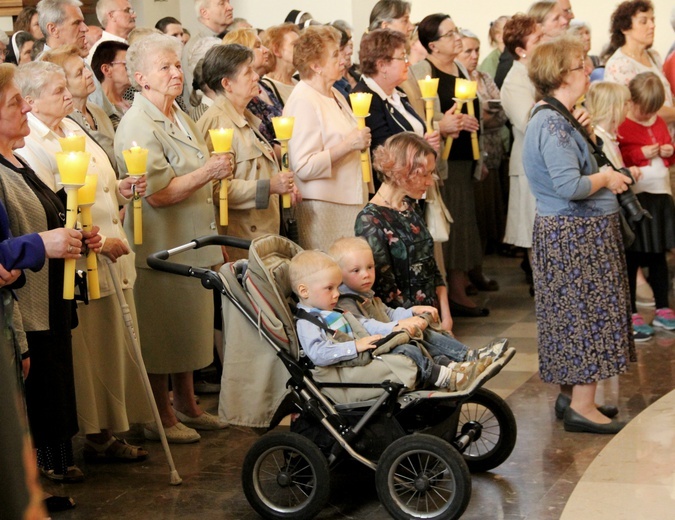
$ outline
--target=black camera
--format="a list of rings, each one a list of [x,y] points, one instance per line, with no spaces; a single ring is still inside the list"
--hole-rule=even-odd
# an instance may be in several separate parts
[[[652,219],[651,214],[641,206],[641,204],[632,189],[628,186],[628,190],[622,193],[617,195],[620,204],[626,214],[626,218],[631,222],[638,222],[645,218]],[[635,180],[632,176],[628,168],[618,168],[617,171],[618,171],[632,180],[633,184],[635,184]]]

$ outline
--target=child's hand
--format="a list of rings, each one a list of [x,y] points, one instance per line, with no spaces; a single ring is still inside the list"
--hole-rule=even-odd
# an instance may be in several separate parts
[[[643,154],[646,159],[651,159],[656,157],[659,156],[660,146],[657,142],[656,144],[650,145],[645,146],[641,148],[641,150]]]
[[[675,148],[670,144],[666,144],[660,146],[659,154],[661,157],[668,158],[672,156],[675,150]]]
[[[414,335],[417,333],[417,329],[424,331],[428,325],[427,321],[423,318],[419,317],[410,317],[410,318],[399,320],[398,325],[393,329],[394,331],[401,330],[406,330],[409,334]]]
[[[439,316],[438,311],[435,307],[431,306],[412,306],[411,309],[414,315],[418,315],[426,313],[430,314],[432,317],[434,322],[439,322]]]
[[[374,343],[382,338],[382,335],[374,335],[362,338],[355,341],[356,348],[357,352],[364,352],[364,351],[376,348],[376,346]]]

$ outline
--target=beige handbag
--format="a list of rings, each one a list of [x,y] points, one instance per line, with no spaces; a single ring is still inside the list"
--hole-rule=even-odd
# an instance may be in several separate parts
[[[450,228],[453,221],[449,211],[445,205],[441,197],[437,182],[435,182],[427,191],[425,207],[425,222],[434,242],[446,242],[449,238]]]

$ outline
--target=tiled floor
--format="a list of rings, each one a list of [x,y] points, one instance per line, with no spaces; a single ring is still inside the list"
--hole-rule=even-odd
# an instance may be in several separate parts
[[[500,374],[486,385],[506,398],[518,421],[518,442],[510,459],[490,473],[473,475],[473,495],[463,519],[546,520],[560,518],[569,499],[564,518],[578,520],[619,518],[672,519],[675,514],[675,394],[659,402],[644,415],[636,416],[675,387],[675,333],[659,332],[655,339],[638,347],[639,361],[626,375],[601,383],[599,400],[619,405],[622,420],[637,418],[609,444],[611,436],[566,433],[552,412],[558,389],[541,383],[536,373],[537,365],[534,307],[518,265],[520,260],[489,256],[485,271],[502,284],[499,293],[482,293],[478,298],[489,297],[490,317],[456,319],[455,333],[470,346],[478,346],[498,336],[508,337],[519,353]],[[159,444],[147,443],[151,456],[147,462],[139,465],[89,465],[77,460],[87,476],[85,484],[60,486],[44,483],[51,492],[73,495],[78,504],[76,510],[52,516],[63,520],[88,519],[257,519],[243,495],[239,476],[243,457],[258,435],[248,429],[232,427],[225,431],[204,433],[200,444],[171,447],[183,485],[169,486],[169,472]],[[318,516],[322,519],[383,519],[389,517],[376,498],[372,472],[354,464],[334,474],[330,506]],[[213,397],[202,399],[207,409],[216,410],[217,404]]]

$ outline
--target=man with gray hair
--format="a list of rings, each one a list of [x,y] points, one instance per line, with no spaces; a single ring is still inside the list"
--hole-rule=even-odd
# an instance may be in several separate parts
[[[129,34],[136,26],[136,14],[129,1],[130,0],[98,0],[96,7],[96,14],[99,21],[104,30],[101,37],[91,48],[87,60],[90,65],[95,51],[99,44],[105,41],[116,41],[129,44],[127,40]]]
[[[199,30],[190,39],[184,48],[182,56],[182,62],[184,75],[184,90],[183,99],[189,99],[192,91],[193,71],[190,67],[190,64],[195,64],[199,60],[194,60],[192,54],[196,44],[201,39],[207,37],[217,37],[226,31],[233,21],[233,9],[230,0],[194,0],[194,5],[197,18],[200,25]]]
[[[86,38],[87,26],[81,11],[82,2],[78,0],[42,0],[37,4],[38,18],[38,23],[46,39],[44,51],[50,50],[66,44],[75,44],[80,50],[80,56],[84,58],[88,53]]]

